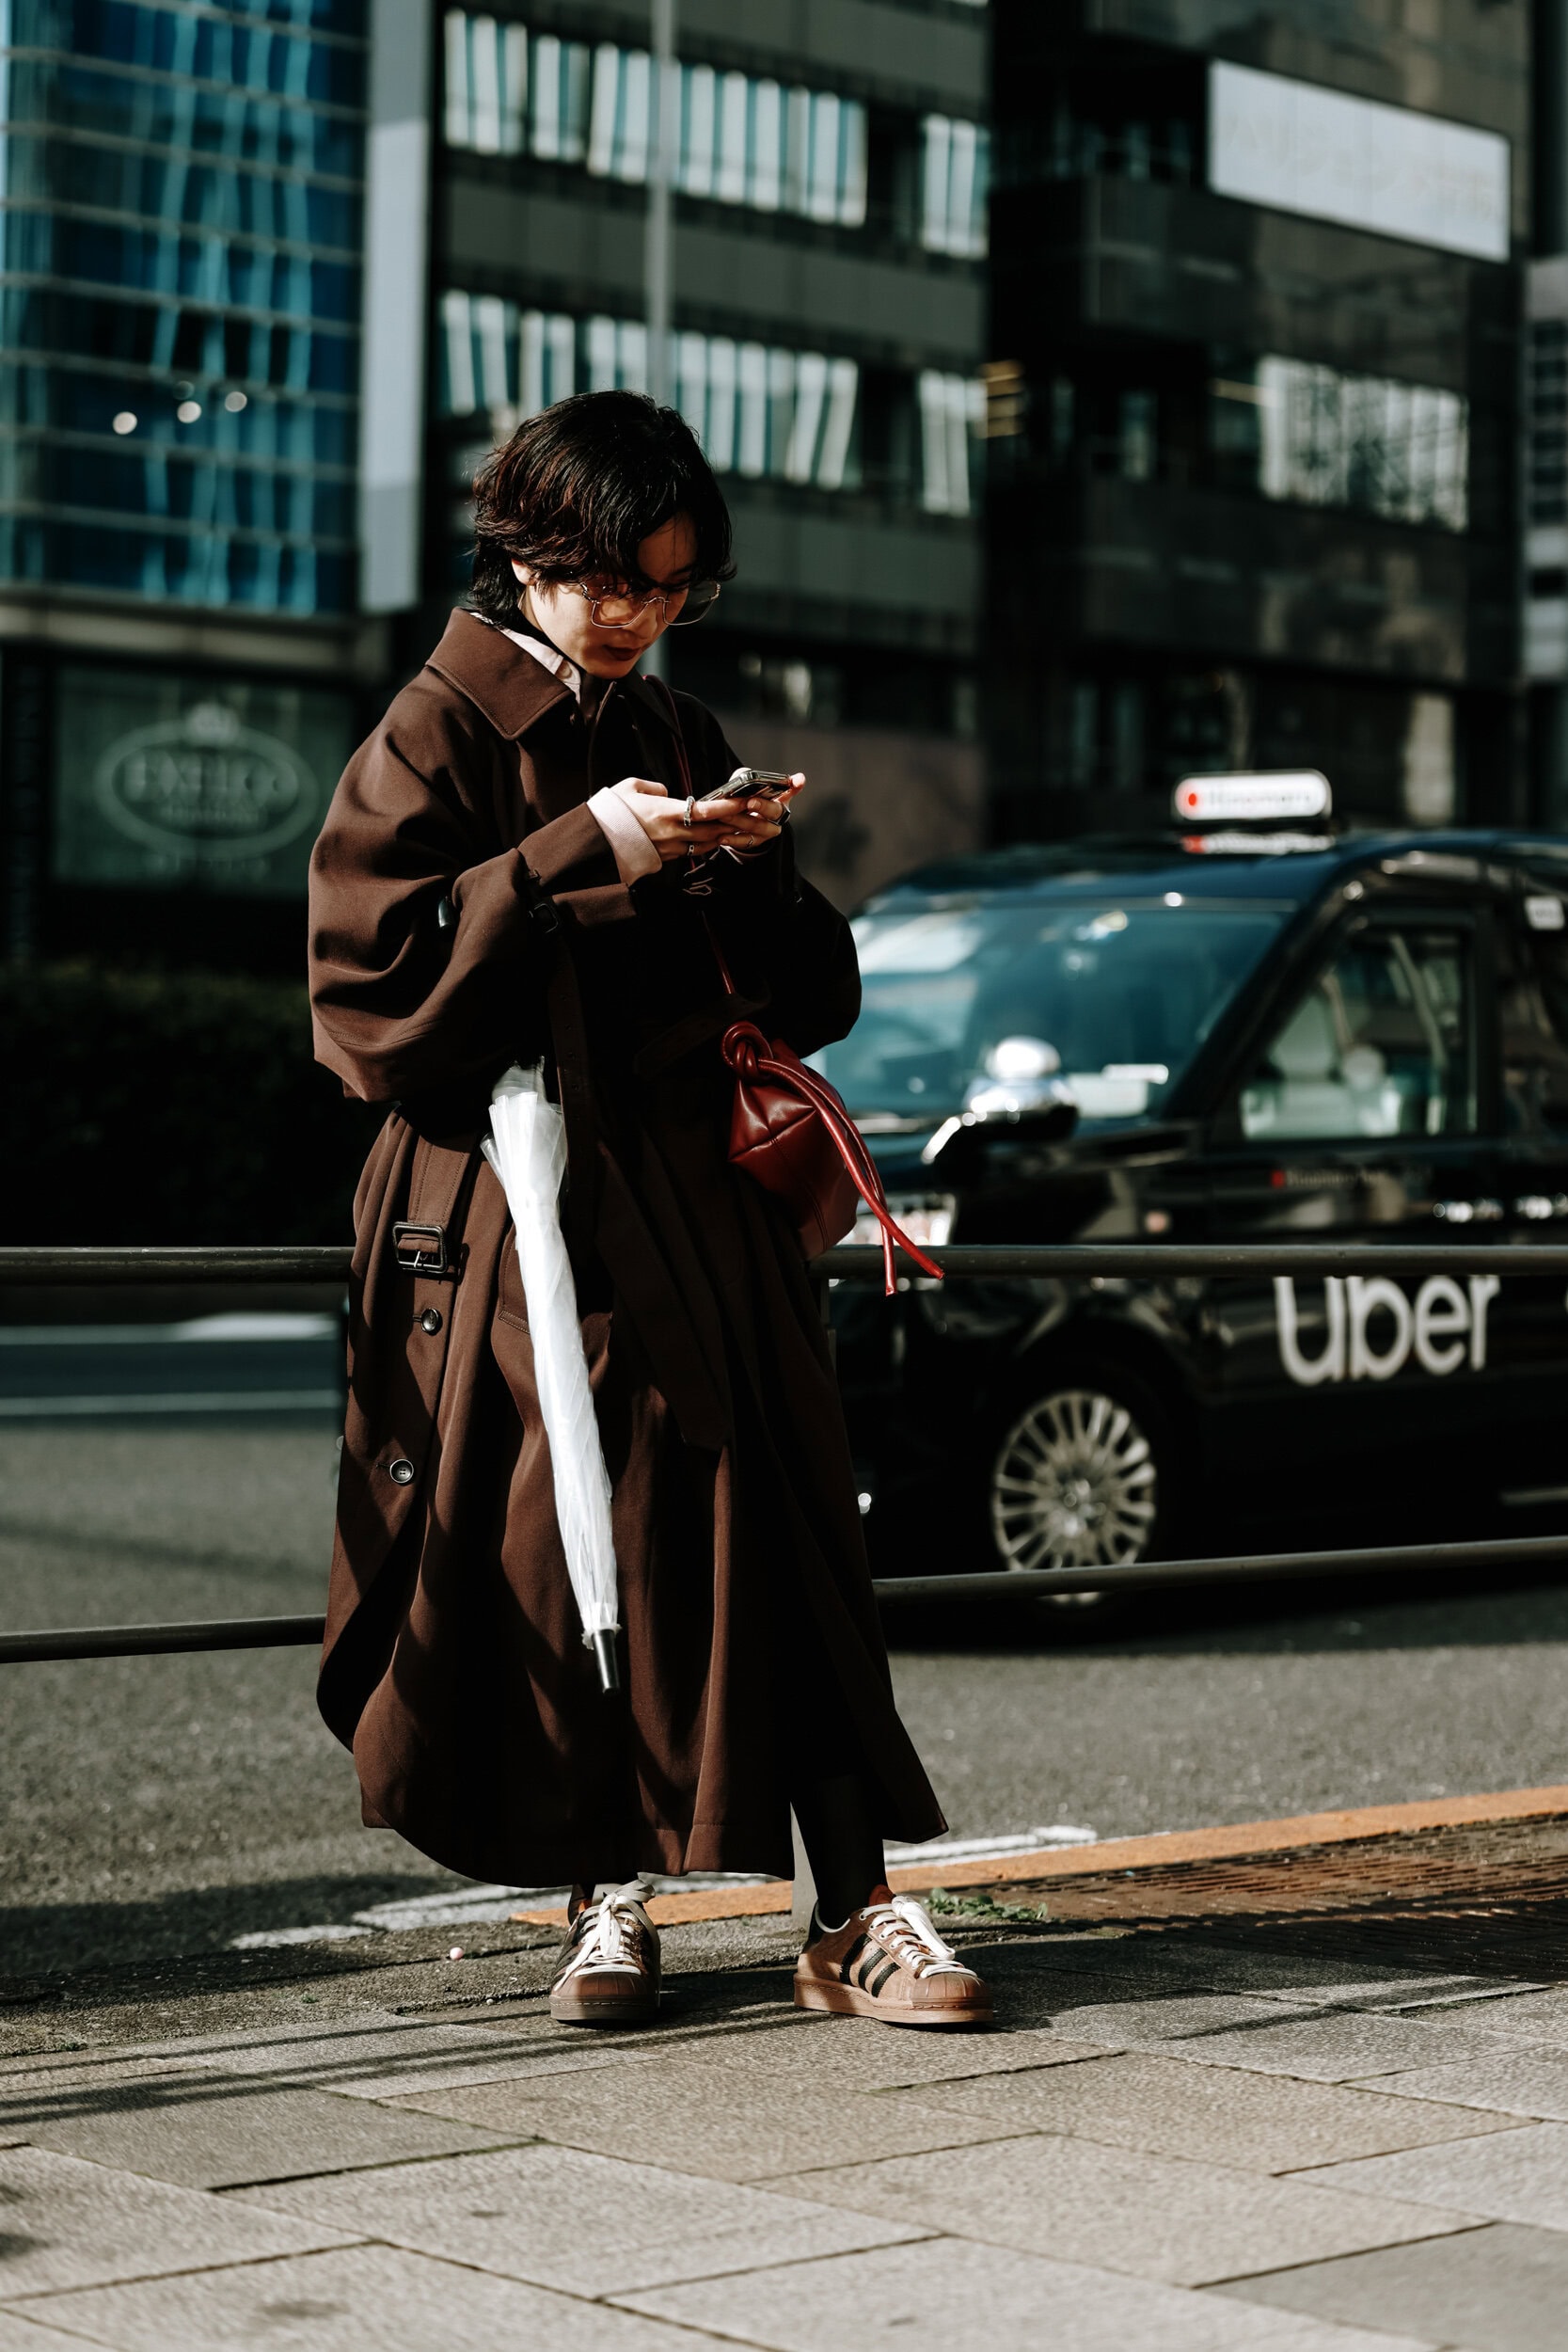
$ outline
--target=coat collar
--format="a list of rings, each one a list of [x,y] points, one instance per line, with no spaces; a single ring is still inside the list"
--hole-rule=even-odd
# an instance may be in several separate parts
[[[424,665],[469,699],[503,738],[519,739],[550,707],[572,699],[569,690],[543,665],[474,613],[461,609],[453,611],[440,642]],[[670,711],[662,697],[636,672],[612,685],[611,691],[633,700],[637,707],[670,726]]]

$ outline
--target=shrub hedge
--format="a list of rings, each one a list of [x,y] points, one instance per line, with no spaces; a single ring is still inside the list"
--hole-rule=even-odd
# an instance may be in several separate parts
[[[0,1157],[6,1238],[14,1243],[157,1245],[341,1242],[350,1238],[353,1186],[382,1113],[344,1099],[338,1080],[312,1061],[306,991],[297,984],[245,976],[114,970],[75,962],[0,972],[0,1059],[8,1099],[7,1145]]]

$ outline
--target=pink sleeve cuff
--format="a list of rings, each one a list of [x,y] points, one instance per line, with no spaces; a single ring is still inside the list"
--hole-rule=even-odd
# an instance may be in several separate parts
[[[649,836],[617,789],[606,787],[591,795],[585,805],[611,847],[620,880],[626,885],[644,876],[658,871],[662,862]]]

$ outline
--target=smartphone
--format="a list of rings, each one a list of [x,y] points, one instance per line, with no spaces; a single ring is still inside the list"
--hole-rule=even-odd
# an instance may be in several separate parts
[[[792,787],[795,778],[790,774],[760,771],[741,766],[735,771],[726,785],[708,795],[709,799],[745,799],[776,797]]]

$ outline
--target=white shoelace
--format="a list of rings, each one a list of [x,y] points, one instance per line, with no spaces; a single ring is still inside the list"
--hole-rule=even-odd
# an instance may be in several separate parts
[[[895,1958],[906,1963],[916,1977],[943,1973],[971,1974],[938,1932],[926,1908],[912,1897],[894,1896],[888,1902],[868,1907],[859,1915],[868,1931]]]
[[[634,1879],[586,1907],[575,1926],[581,1931],[581,1943],[562,1970],[558,1983],[577,1975],[638,1970],[643,1965],[643,1955],[638,1949],[638,1935],[651,1935],[651,1924],[640,1906],[643,1893],[642,1881]]]

